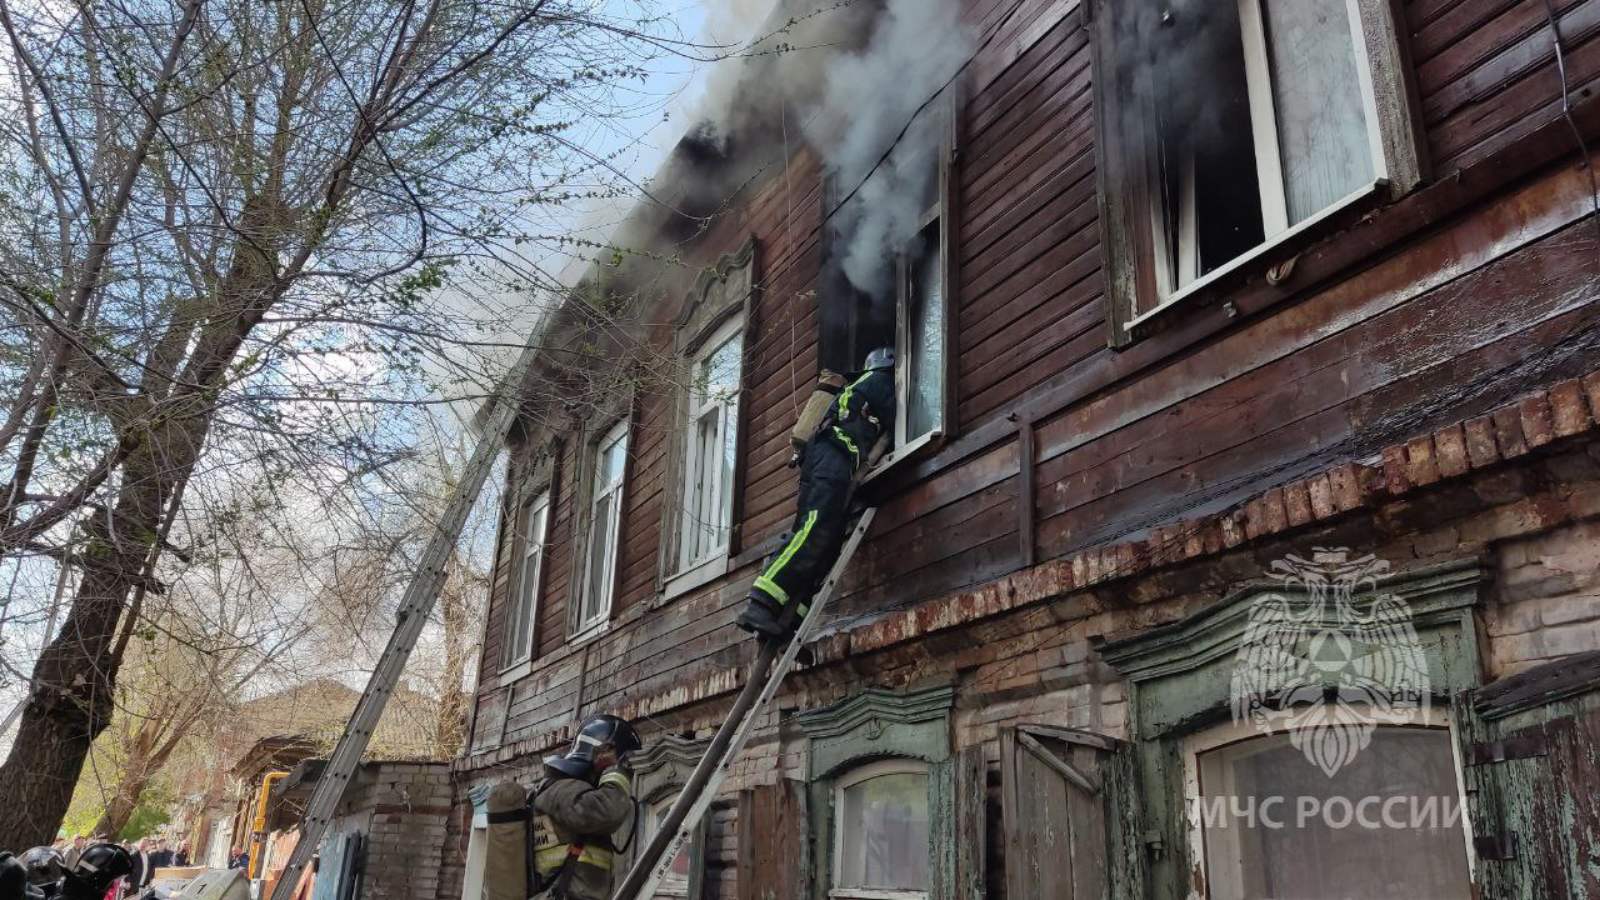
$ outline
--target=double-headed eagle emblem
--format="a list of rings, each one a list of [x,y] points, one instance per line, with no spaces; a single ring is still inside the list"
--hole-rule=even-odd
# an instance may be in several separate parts
[[[1273,563],[1272,576],[1285,590],[1263,594],[1252,604],[1231,682],[1234,721],[1248,723],[1265,734],[1287,731],[1293,746],[1330,778],[1366,748],[1377,726],[1415,722],[1419,710],[1427,710],[1430,694],[1426,660],[1406,602],[1377,591],[1377,580],[1388,564],[1370,555],[1351,559],[1346,551],[1318,549],[1309,560],[1293,555]]]

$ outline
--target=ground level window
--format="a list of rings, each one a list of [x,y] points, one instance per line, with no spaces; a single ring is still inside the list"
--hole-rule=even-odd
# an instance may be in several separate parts
[[[655,897],[688,897],[692,865],[691,852],[693,841],[686,841],[674,859],[671,867],[658,885]],[[659,829],[677,795],[671,794],[643,807],[639,839],[639,847],[647,846]]]
[[[1352,739],[1354,732],[1334,733],[1338,726],[1315,730],[1263,735],[1246,727],[1220,729],[1191,742],[1188,800],[1193,842],[1203,863],[1208,900],[1239,900],[1276,897],[1316,900],[1356,897],[1381,900],[1468,900],[1473,896],[1466,850],[1465,815],[1450,731],[1445,727],[1383,726],[1372,731],[1369,744],[1331,774],[1307,758],[1305,741]]]
[[[866,765],[839,779],[834,788],[834,867],[830,897],[866,900],[910,900],[927,897],[930,883],[930,852],[928,802],[929,778],[926,764],[910,760],[887,760]]]

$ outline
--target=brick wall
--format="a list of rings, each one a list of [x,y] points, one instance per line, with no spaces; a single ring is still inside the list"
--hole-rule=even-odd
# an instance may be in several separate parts
[[[362,886],[358,900],[433,900],[437,894],[444,868],[443,859],[452,791],[448,764],[379,762],[364,764],[348,792],[332,827],[334,831],[360,830],[364,835]]]
[[[1129,704],[1125,683],[1094,651],[1095,638],[1136,632],[1174,621],[1214,603],[1242,584],[1266,577],[1273,561],[1317,547],[1341,546],[1381,556],[1397,570],[1451,560],[1479,558],[1494,575],[1476,610],[1485,683],[1567,654],[1600,648],[1600,437],[1593,429],[1451,474],[1416,478],[1397,488],[1386,469],[1414,462],[1421,454],[1348,466],[1352,498],[1327,514],[1276,528],[1239,528],[1238,536],[1193,555],[1131,555],[1138,565],[1123,567],[1113,558],[1091,578],[1047,572],[1058,560],[997,583],[847,625],[817,640],[819,663],[794,674],[772,707],[766,710],[713,808],[708,831],[704,898],[738,897],[738,791],[806,776],[806,741],[790,723],[797,712],[823,707],[870,686],[898,689],[943,682],[955,686],[952,749],[983,745],[994,766],[1002,728],[1027,722],[1077,727],[1126,738]],[[457,798],[472,784],[510,777],[531,783],[542,754],[559,747],[510,746],[488,766],[459,759]],[[727,694],[646,719],[646,738],[669,731],[693,739],[710,737],[733,698]],[[450,883],[439,883],[439,900],[459,900],[460,876],[457,868]],[[998,866],[1004,848],[991,844],[991,863]],[[1056,576],[1055,588],[1034,584]]]

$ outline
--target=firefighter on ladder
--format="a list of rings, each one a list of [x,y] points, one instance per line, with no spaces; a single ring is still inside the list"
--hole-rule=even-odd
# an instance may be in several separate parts
[[[793,436],[798,449],[794,460],[801,468],[797,511],[789,539],[753,583],[746,608],[737,619],[739,627],[766,640],[783,641],[793,634],[809,610],[810,600],[838,556],[846,531],[850,498],[856,474],[874,464],[887,447],[893,433],[896,405],[894,349],[883,347],[868,353],[862,371],[847,381],[824,370],[817,389],[801,415]]]
[[[626,720],[610,715],[598,715],[586,720],[566,755],[549,757],[544,764],[544,778],[531,794],[514,782],[498,782],[487,794],[488,853],[486,858],[484,900],[527,900],[532,897],[553,900],[607,900],[611,892],[617,848],[612,837],[635,818],[628,758],[643,745],[636,731]]]

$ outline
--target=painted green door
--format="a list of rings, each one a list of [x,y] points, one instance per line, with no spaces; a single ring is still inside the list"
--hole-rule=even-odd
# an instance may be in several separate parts
[[[1476,876],[1483,900],[1547,900],[1551,898],[1600,898],[1600,689],[1600,652],[1574,655],[1489,685],[1457,702],[1456,717],[1461,724],[1463,769],[1477,865]]]

